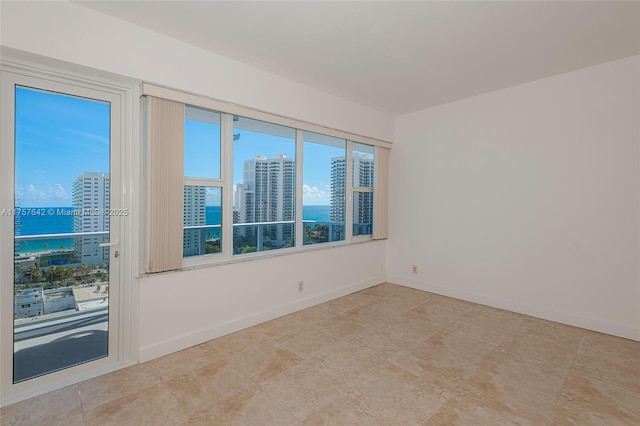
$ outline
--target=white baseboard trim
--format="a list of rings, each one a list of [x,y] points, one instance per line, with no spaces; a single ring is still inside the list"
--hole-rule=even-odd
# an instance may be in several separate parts
[[[432,282],[427,282],[396,275],[388,275],[388,282],[416,289],[434,293],[476,303],[527,315],[539,318],[616,336],[633,340],[640,341],[640,327],[635,327],[610,321],[586,317],[569,313],[550,310],[543,307],[531,305],[460,289],[439,285]]]
[[[140,348],[138,358],[140,363],[146,362],[199,344],[270,320],[288,314],[340,297],[378,285],[386,282],[386,275],[382,275],[365,280],[326,292],[313,295],[307,298],[287,303],[247,316],[207,327],[157,343]]]

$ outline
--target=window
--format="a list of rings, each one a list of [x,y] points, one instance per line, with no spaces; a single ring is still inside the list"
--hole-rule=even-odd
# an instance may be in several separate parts
[[[184,135],[184,148],[183,257],[188,257],[219,253],[222,249],[222,189],[221,172],[221,117],[219,113],[186,105],[185,110]]]
[[[241,254],[295,247],[296,168],[295,154],[296,148],[296,129],[242,117],[234,117],[233,168],[234,196],[233,254]]]
[[[388,167],[388,143],[211,100],[145,84],[145,135],[148,147],[146,158],[148,199],[147,221],[148,241],[146,262],[148,272],[160,272],[198,264],[219,263],[262,256],[268,253],[284,253],[324,246],[330,247],[386,237],[386,207],[385,184]]]
[[[352,174],[353,202],[352,206],[353,212],[353,224],[352,235],[355,237],[373,234],[373,216],[374,206],[373,202],[374,190],[374,146],[357,143],[353,143],[352,158]]]
[[[303,134],[303,186],[302,190],[303,200],[303,245],[307,245],[340,241],[345,240],[345,226],[346,212],[345,208],[346,192],[346,140],[306,131]]]

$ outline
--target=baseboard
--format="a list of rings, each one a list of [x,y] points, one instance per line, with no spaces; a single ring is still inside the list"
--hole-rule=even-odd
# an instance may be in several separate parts
[[[316,294],[307,298],[290,302],[247,316],[204,328],[157,343],[140,348],[138,358],[141,363],[170,354],[237,331],[259,324],[266,321],[340,297],[386,282],[386,276],[380,276],[372,278],[343,287],[322,293]]]
[[[395,275],[388,275],[388,282],[416,289],[430,292],[463,300],[523,314],[539,318],[616,336],[633,340],[640,341],[640,328],[633,327],[628,325],[551,310],[541,307],[490,296],[478,293],[440,285]]]

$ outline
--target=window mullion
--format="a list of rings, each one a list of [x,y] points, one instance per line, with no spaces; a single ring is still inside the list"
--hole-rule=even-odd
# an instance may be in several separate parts
[[[184,177],[184,186],[195,186],[216,187],[223,187],[223,181],[216,179],[200,178],[196,178]]]
[[[296,174],[295,179],[295,211],[294,215],[295,219],[295,247],[300,248],[303,246],[304,233],[303,218],[303,169],[302,171],[303,163],[303,140],[304,138],[302,130],[296,130],[296,152],[295,156],[296,162],[295,161],[296,166],[295,170]]]
[[[347,147],[345,159],[346,178],[345,193],[346,200],[345,201],[345,238],[347,243],[351,243],[353,230],[353,192],[354,194],[353,185],[353,143],[349,139],[347,142]]]
[[[232,166],[233,156],[233,116],[230,114],[221,114],[221,156],[222,160],[221,171],[223,182],[222,219],[222,251],[225,258],[230,260],[233,250],[233,170]]]

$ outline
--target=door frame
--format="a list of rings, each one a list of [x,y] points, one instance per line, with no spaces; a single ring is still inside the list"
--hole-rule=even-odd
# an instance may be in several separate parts
[[[136,362],[132,349],[137,346],[137,333],[131,333],[137,320],[132,314],[133,298],[137,293],[132,291],[132,270],[138,255],[131,256],[138,241],[132,241],[132,223],[140,218],[135,214],[137,203],[132,196],[132,179],[136,169],[132,161],[136,153],[132,146],[133,132],[131,116],[137,105],[132,102],[135,86],[94,80],[19,63],[10,63],[3,59],[0,70],[0,159],[12,159],[4,162],[0,168],[0,207],[5,208],[14,208],[14,154],[15,150],[14,127],[15,86],[19,85],[49,91],[107,101],[111,104],[110,178],[111,190],[110,208],[128,209],[131,215],[119,217],[110,227],[110,241],[118,241],[120,255],[110,271],[110,279],[118,283],[114,286],[110,285],[109,318],[109,350],[106,357],[13,384],[13,216],[0,216],[0,406],[2,406],[115,370]],[[110,264],[114,263],[113,248],[111,252]]]

